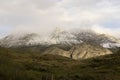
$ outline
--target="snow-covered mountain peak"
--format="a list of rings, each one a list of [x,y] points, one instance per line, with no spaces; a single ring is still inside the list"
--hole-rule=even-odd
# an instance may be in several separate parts
[[[35,44],[37,39],[38,41],[40,38],[40,36],[39,35],[34,33],[30,33],[24,34],[22,32],[22,36],[21,34],[11,34],[7,36],[0,40],[0,45],[8,47],[17,46],[21,46],[30,45],[34,43]]]
[[[56,41],[56,44],[67,44],[72,45],[70,44],[80,43],[76,38],[76,36],[69,31],[57,29],[51,34],[50,38],[55,41]]]
[[[120,45],[119,40],[111,36],[105,35],[107,34],[99,34],[97,33],[92,30],[86,30],[74,31],[70,31],[59,29],[61,28],[56,28],[54,31],[47,36],[39,36],[41,35],[34,33],[32,33],[28,32],[30,33],[12,34],[5,37],[0,40],[0,45],[8,47],[17,46],[22,46],[37,45],[50,45],[57,44],[68,45],[70,46],[76,44],[87,43],[100,45],[104,47],[108,48],[116,46],[118,47]]]

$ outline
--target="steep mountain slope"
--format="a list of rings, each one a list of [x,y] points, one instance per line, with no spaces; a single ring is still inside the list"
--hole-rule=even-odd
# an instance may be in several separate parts
[[[68,57],[74,59],[85,59],[100,56],[109,54],[113,54],[112,53],[109,49],[106,48],[112,48],[119,47],[120,45],[119,40],[113,37],[105,35],[106,34],[98,34],[91,30],[82,31],[78,32],[70,32],[56,28],[52,33],[45,37],[41,37],[41,36],[35,33],[28,33],[20,35],[16,34],[12,34],[7,36],[0,40],[0,46],[7,47],[13,47],[17,49],[15,50],[17,51],[21,50],[21,51],[25,50],[29,52],[31,51],[32,52],[37,51],[37,53],[46,54],[60,55],[63,56]],[[15,47],[19,47],[17,48]]]
[[[60,31],[59,29],[55,29],[52,33],[45,37],[41,37],[41,36],[35,33],[26,33],[21,35],[17,34],[11,34],[5,37],[0,40],[0,45],[6,47],[16,47],[23,46],[38,45],[50,45],[57,44],[66,45],[73,46],[71,45],[82,43],[79,41],[77,41],[75,36],[69,32],[65,31]]]
[[[75,59],[84,59],[96,57],[106,55],[111,54],[113,53],[109,50],[98,45],[96,45],[85,43],[81,43],[83,44],[76,45],[74,46],[68,51],[63,50],[55,46],[49,48],[45,50],[46,51],[42,54],[46,54],[59,55],[70,58]]]
[[[24,46],[28,46],[36,44],[40,44],[40,36],[34,33],[28,33],[26,34],[19,35],[17,34],[12,34],[7,36],[2,39],[1,38],[0,45],[2,46],[9,47],[13,47]]]
[[[78,41],[75,35],[68,31],[62,30],[58,28],[56,28],[53,32],[50,37],[50,39],[54,40],[56,43],[57,44],[69,45],[78,44],[79,44],[83,41]]]
[[[95,31],[89,30],[85,30],[81,31],[76,33],[77,32],[73,32],[73,33],[76,37],[78,41],[82,41],[86,43],[95,44],[100,45],[106,48],[119,47],[120,44],[119,40],[112,36],[108,36],[107,34],[100,34],[93,32]]]
[[[85,43],[96,44],[96,45],[100,45],[106,48],[119,47],[120,45],[120,41],[115,38],[111,36],[107,36],[106,34],[100,34],[93,32],[95,31],[89,30],[85,30],[77,32],[76,30],[76,32],[72,32],[58,29],[57,27],[52,33],[47,36],[45,36],[43,37],[35,33],[29,33],[20,35],[18,34],[12,34],[5,37],[0,40],[0,45],[6,47],[14,47],[18,46],[17,47],[21,46],[40,45],[47,45],[45,46],[57,44],[68,46],[73,46],[77,44]]]
[[[61,49],[57,47],[51,47],[47,49],[46,49],[44,53],[42,54],[47,54],[58,55],[70,58],[70,56],[69,52]]]
[[[85,43],[80,44],[82,45],[77,45],[75,46],[70,50],[71,58],[76,59],[84,59],[96,57],[106,55],[111,54],[113,53],[109,50],[102,47],[98,45],[96,45]]]

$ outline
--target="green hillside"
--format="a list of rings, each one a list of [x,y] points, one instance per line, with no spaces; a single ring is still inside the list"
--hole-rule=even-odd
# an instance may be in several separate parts
[[[33,51],[29,52],[25,50],[19,52],[19,50],[12,49],[8,49],[0,47],[0,80],[120,80],[120,51],[118,51],[114,54],[102,57],[80,61],[74,60],[68,58],[55,55],[44,55],[39,53],[39,51]],[[21,48],[20,50],[22,50]]]

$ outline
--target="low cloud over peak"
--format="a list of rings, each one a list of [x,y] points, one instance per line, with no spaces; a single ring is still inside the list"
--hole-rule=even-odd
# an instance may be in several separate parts
[[[96,29],[97,32],[105,31],[106,32],[113,33],[111,34],[119,32],[120,29],[119,28],[120,22],[119,24],[120,18],[120,9],[119,11],[120,5],[120,1],[118,0],[10,0],[4,1],[6,0],[1,0],[0,3],[0,34],[7,34],[8,32],[21,31],[31,31],[39,33],[45,33],[51,31],[56,27],[67,29],[80,28],[78,29],[85,28],[92,28]],[[116,23],[117,21],[117,25]],[[94,26],[98,26],[96,27]],[[98,27],[99,26],[99,29]],[[113,31],[114,30],[116,31]]]

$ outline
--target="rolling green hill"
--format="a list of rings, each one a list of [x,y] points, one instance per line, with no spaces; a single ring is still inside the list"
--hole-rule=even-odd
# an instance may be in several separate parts
[[[69,58],[64,57],[55,55],[45,54],[45,55],[38,53],[38,51],[29,52],[27,51],[20,51],[13,49],[9,49],[0,47],[0,80],[120,80],[120,50],[118,51],[114,54],[109,55],[96,58],[88,59],[80,61],[78,60],[73,60]]]

